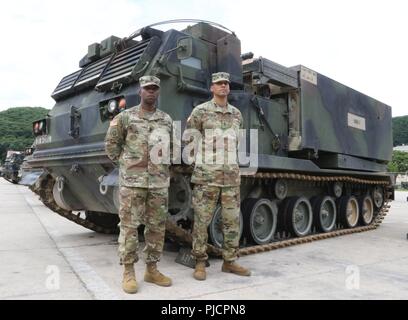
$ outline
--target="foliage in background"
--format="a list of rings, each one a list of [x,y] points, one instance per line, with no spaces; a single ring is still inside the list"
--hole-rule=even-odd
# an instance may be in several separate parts
[[[397,151],[393,151],[392,160],[388,165],[388,171],[391,172],[400,172],[400,173],[408,171],[408,152]]]
[[[408,116],[402,116],[400,117],[396,117],[392,119],[393,131],[393,145],[396,146],[404,145],[408,145]]]
[[[0,162],[3,163],[8,150],[13,150],[22,151],[27,147],[31,146],[34,140],[34,137],[32,133],[32,125],[33,121],[41,119],[45,117],[49,110],[41,107],[15,107],[0,112]]]

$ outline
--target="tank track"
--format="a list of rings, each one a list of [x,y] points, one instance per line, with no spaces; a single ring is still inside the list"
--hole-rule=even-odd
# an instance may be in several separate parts
[[[53,191],[54,179],[50,175],[46,174],[42,174],[36,182],[36,183],[31,186],[30,185],[30,189],[39,196],[44,205],[61,216],[78,224],[86,228],[94,231],[100,233],[109,234],[113,234],[118,232],[118,228],[109,228],[103,227],[85,219],[81,218],[79,214],[75,214],[58,206],[53,197]]]
[[[325,233],[314,234],[303,237],[293,238],[277,241],[262,245],[257,245],[239,248],[238,256],[242,256],[274,250],[291,246],[334,237],[377,229],[380,225],[385,217],[388,213],[390,207],[389,203],[389,194],[386,189],[384,196],[384,201],[382,206],[373,220],[370,225],[346,229],[341,229]],[[60,215],[86,228],[100,233],[113,234],[118,232],[118,228],[107,228],[100,226],[58,206],[54,200],[52,191],[54,181],[50,175],[43,174],[30,189],[40,196],[40,200],[49,208]],[[288,173],[278,173],[262,172],[250,177],[250,179],[262,179],[266,184],[268,179],[288,179],[304,181],[323,182],[338,182],[358,184],[383,185],[386,188],[391,186],[390,181],[384,180],[363,179],[347,176],[317,176]],[[180,245],[191,246],[192,240],[192,236],[190,232],[184,229],[168,219],[166,223],[166,237]],[[208,253],[215,256],[222,256],[222,250],[208,243]]]
[[[4,179],[9,182],[13,184],[18,184],[18,179],[11,179],[5,176],[3,176]]]
[[[389,203],[389,195],[387,191],[384,194],[384,203],[370,225],[346,229],[342,229],[324,233],[315,234],[303,237],[287,239],[273,242],[263,245],[257,245],[239,248],[238,256],[242,256],[274,250],[291,246],[335,237],[355,233],[363,232],[376,229],[379,227],[385,217],[388,213],[390,207]],[[289,173],[280,173],[262,172],[248,178],[253,180],[262,179],[266,185],[268,179],[287,179],[314,182],[338,182],[358,184],[381,185],[387,187],[391,187],[390,181],[380,180],[364,179],[347,176],[317,176]],[[169,237],[174,241],[178,241],[181,245],[191,245],[192,241],[191,233],[179,227],[173,222],[167,221],[166,229],[169,233]],[[207,252],[215,256],[222,256],[222,250],[208,243]],[[180,171],[184,173],[188,173],[188,171],[184,172]]]

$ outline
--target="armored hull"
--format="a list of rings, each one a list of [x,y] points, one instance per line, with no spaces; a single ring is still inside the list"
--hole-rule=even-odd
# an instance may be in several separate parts
[[[390,176],[386,172],[386,163],[391,160],[392,146],[391,107],[303,66],[287,68],[264,58],[255,58],[251,55],[241,55],[240,41],[235,35],[206,23],[201,22],[181,31],[171,29],[165,32],[148,27],[143,28],[130,37],[122,39],[113,36],[89,46],[87,55],[80,61],[80,69],[62,79],[52,94],[56,104],[45,119],[34,122],[33,127],[36,138],[34,154],[27,161],[31,168],[44,171],[28,183],[46,205],[59,214],[97,232],[116,232],[118,220],[118,169],[107,157],[104,148],[104,140],[110,121],[121,110],[116,106],[123,97],[128,108],[138,104],[138,77],[153,73],[161,78],[161,91],[158,108],[169,114],[183,133],[187,119],[194,107],[209,99],[210,74],[221,70],[230,73],[232,90],[228,100],[242,112],[246,134],[242,149],[241,222],[243,255],[254,245],[264,250],[310,240],[376,228],[386,214],[387,202],[393,198],[393,189]],[[171,181],[167,229],[169,237],[176,241],[187,243],[191,241],[190,233],[193,217],[191,202],[191,168],[181,161],[171,165]],[[222,241],[220,209],[217,208],[209,229],[209,237],[213,245],[208,249],[217,254]],[[74,212],[85,212],[83,216]]]

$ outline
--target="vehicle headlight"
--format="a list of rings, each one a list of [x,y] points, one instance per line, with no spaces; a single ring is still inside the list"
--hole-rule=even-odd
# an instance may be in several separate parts
[[[114,113],[116,110],[118,106],[117,101],[115,100],[110,100],[108,104],[108,110],[110,113]]]

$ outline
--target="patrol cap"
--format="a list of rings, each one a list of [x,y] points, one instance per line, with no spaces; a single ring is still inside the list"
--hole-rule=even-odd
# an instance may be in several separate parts
[[[155,76],[151,76],[151,75],[149,76],[143,76],[139,78],[140,87],[144,87],[152,85],[154,85],[160,88],[160,79]]]
[[[213,73],[212,76],[212,83],[214,83],[222,81],[227,81],[229,84],[230,80],[230,74],[225,72],[219,72],[217,73]]]

